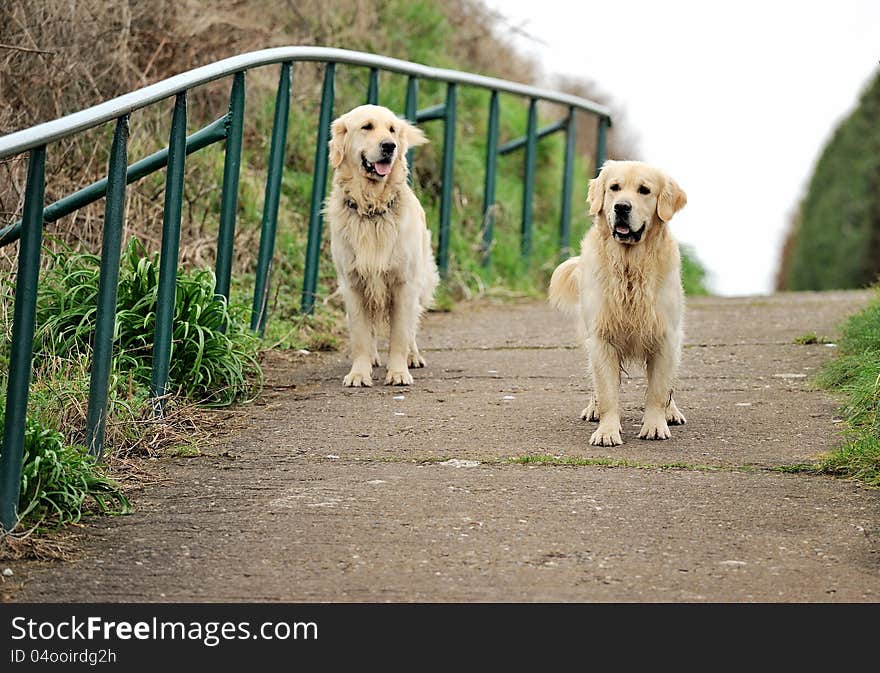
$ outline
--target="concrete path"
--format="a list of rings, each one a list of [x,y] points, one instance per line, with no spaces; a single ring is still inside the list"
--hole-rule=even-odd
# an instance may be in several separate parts
[[[786,473],[777,469],[812,460],[839,442],[834,400],[810,387],[810,378],[834,350],[823,345],[794,345],[793,338],[810,331],[834,338],[841,319],[865,303],[866,293],[826,293],[739,299],[698,298],[688,302],[686,347],[676,399],[689,420],[664,443],[637,440],[645,380],[637,371],[624,384],[624,445],[608,449],[588,446],[593,425],[578,419],[589,389],[572,322],[539,302],[472,305],[426,318],[421,341],[429,364],[410,389],[383,387],[353,390],[340,386],[348,365],[343,354],[272,354],[266,364],[270,387],[257,405],[216,415],[236,428],[199,458],[158,460],[155,467],[163,481],[136,496],[136,515],[93,519],[80,536],[82,560],[24,568],[25,583],[16,600],[58,601],[877,601],[880,596],[880,493],[835,478]],[[510,459],[539,455],[544,462],[519,464]]]

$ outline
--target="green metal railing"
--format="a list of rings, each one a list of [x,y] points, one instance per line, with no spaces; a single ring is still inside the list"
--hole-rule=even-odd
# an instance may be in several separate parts
[[[407,76],[404,116],[415,123],[441,120],[444,124],[437,262],[442,275],[448,271],[458,86],[474,86],[490,91],[483,216],[482,261],[488,265],[492,248],[497,157],[525,147],[525,168],[521,233],[523,257],[530,254],[537,140],[560,130],[566,133],[559,249],[567,255],[570,233],[570,206],[575,147],[575,115],[579,110],[599,117],[595,167],[603,165],[610,112],[597,103],[563,93],[457,71],[443,70],[371,54],[317,47],[285,47],[249,53],[198,68],[74,114],[0,138],[0,160],[29,153],[23,218],[0,231],[0,247],[19,241],[13,325],[0,464],[0,529],[9,531],[16,525],[31,369],[43,226],[106,196],[93,359],[88,403],[86,440],[90,452],[100,460],[103,449],[127,185],[166,167],[157,311],[150,389],[157,415],[163,413],[170,365],[186,156],[225,140],[225,153],[217,244],[215,294],[224,301],[229,300],[245,107],[245,73],[254,67],[281,64],[270,149],[250,328],[263,334],[267,317],[270,278],[283,173],[294,62],[317,61],[325,65],[317,134],[301,305],[302,313],[311,313],[315,304],[322,233],[322,211],[327,181],[327,143],[334,112],[334,88],[337,63],[370,68],[366,101],[378,105],[380,70]],[[52,143],[109,122],[115,123],[107,177],[52,204],[44,204],[46,149]],[[173,97],[174,106],[168,147],[128,166],[127,155],[130,112]],[[187,137],[187,91],[228,75],[233,77],[228,111],[224,116]],[[529,99],[527,135],[499,147],[500,92]],[[446,83],[446,102],[418,110],[418,86],[420,79]],[[542,100],[569,107],[567,118],[543,129],[537,129],[537,102]],[[412,149],[406,156],[412,165]]]

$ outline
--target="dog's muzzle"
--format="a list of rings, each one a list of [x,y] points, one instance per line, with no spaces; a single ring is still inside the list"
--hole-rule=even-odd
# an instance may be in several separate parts
[[[362,166],[368,175],[383,178],[390,174],[395,156],[396,150],[396,143],[385,141],[380,144],[379,149],[379,155],[377,159],[373,161],[368,160],[365,153],[362,156]]]
[[[376,161],[369,161],[366,157],[366,155],[362,155],[362,166],[367,174],[372,177],[383,178],[390,174],[392,168],[394,153],[392,152],[391,156],[387,156],[383,153]]]
[[[615,222],[615,223],[612,229],[612,236],[617,240],[624,243],[638,243],[641,239],[644,233],[646,225],[643,223],[641,227],[637,230],[632,228],[629,223],[625,223]]]
[[[620,202],[614,205],[613,212],[612,237],[619,241],[626,243],[636,243],[640,241],[645,229],[645,222],[637,230],[632,227],[630,220],[630,215],[632,208],[631,204],[624,202]]]

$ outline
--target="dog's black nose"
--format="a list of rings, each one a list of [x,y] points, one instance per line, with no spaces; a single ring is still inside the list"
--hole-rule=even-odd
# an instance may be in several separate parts
[[[632,209],[632,205],[627,202],[619,202],[614,205],[615,214],[620,215],[629,215]]]
[[[396,147],[396,143],[392,142],[382,142],[380,146],[383,153],[387,155],[391,154],[395,151]]]

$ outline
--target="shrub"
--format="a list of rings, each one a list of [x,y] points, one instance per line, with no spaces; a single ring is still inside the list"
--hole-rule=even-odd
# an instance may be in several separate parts
[[[97,508],[100,512],[110,514],[122,514],[130,512],[130,504],[118,484],[104,475],[101,469],[82,446],[67,446],[61,433],[30,416],[26,423],[21,489],[19,500],[19,515],[21,521],[34,525],[50,521],[58,525],[78,521],[89,507]],[[3,413],[0,409],[0,427],[3,422]]]
[[[169,387],[172,392],[205,405],[221,406],[254,399],[262,376],[256,357],[258,340],[243,326],[240,311],[231,311],[224,300],[214,294],[214,276],[210,270],[178,271],[172,339],[172,355],[169,374]],[[86,353],[92,350],[95,328],[99,270],[97,256],[65,250],[52,254],[51,267],[40,284],[35,353]],[[146,255],[141,243],[134,238],[123,253],[119,280],[115,329],[114,372],[141,385],[148,385],[151,378],[153,338],[155,330],[159,272],[159,254]]]

